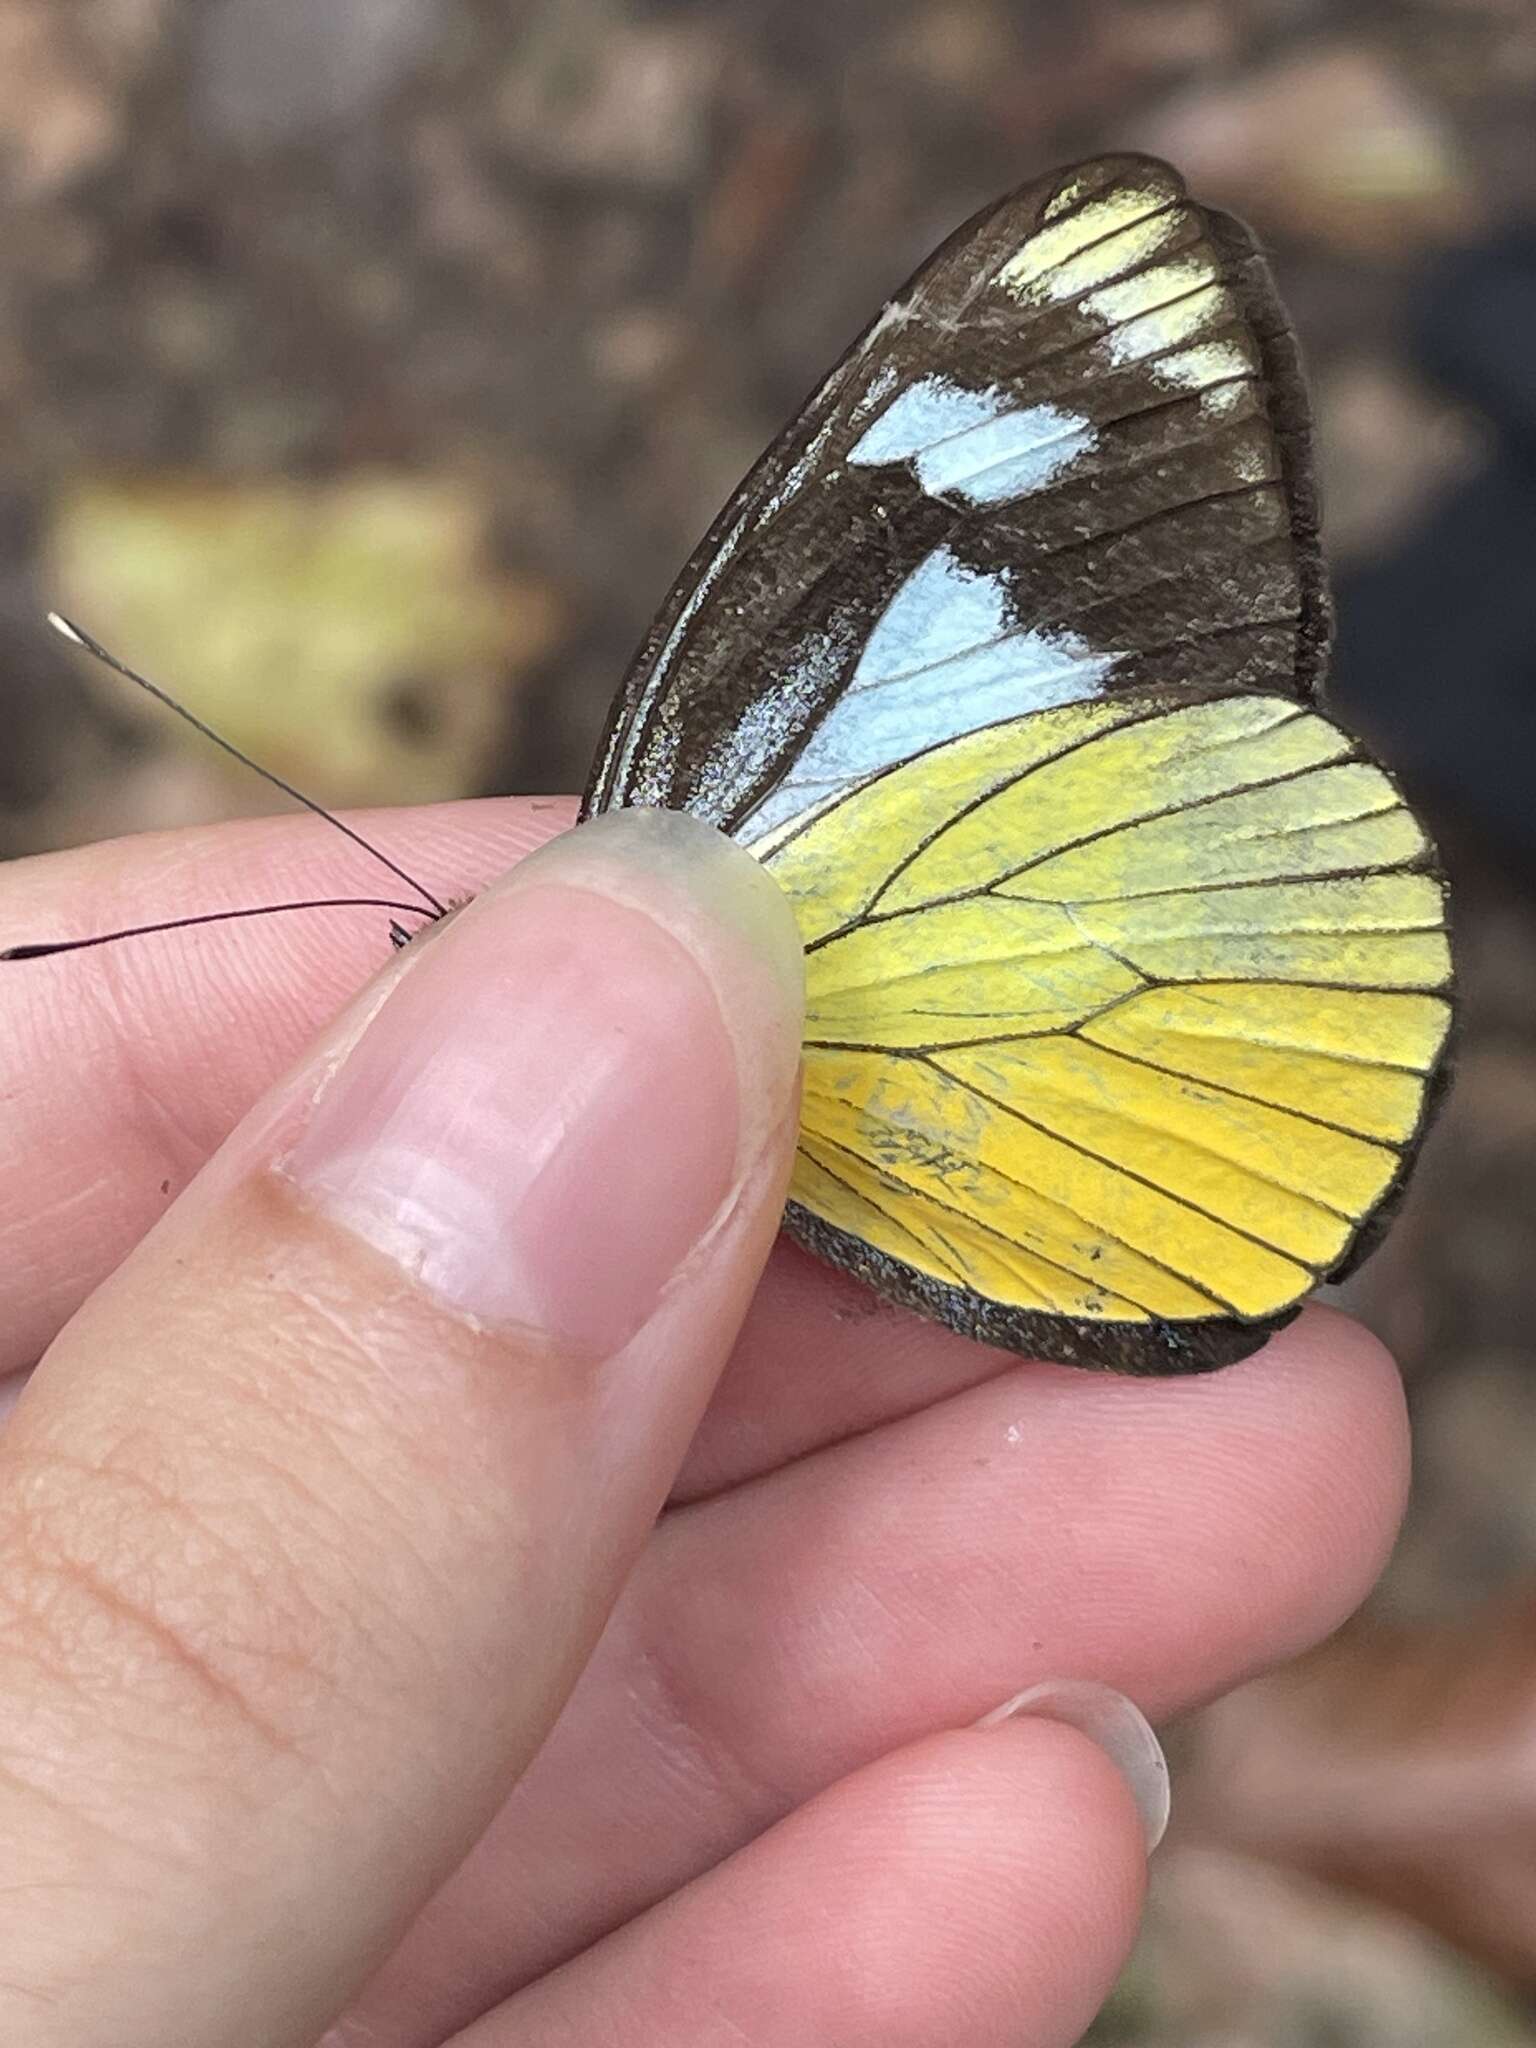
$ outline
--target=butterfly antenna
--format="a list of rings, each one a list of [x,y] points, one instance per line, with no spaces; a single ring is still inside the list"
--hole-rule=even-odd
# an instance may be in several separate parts
[[[404,869],[350,825],[271,770],[261,765],[187,708],[162,687],[124,663],[87,632],[56,611],[48,613],[48,623],[55,631],[118,675],[141,689],[218,748],[342,833],[418,894],[434,917],[446,916],[446,905]],[[73,943],[80,945],[103,943],[107,936],[128,936],[126,932]],[[365,904],[369,899],[343,899],[350,904]],[[176,928],[176,924],[143,928],[149,930]],[[21,957],[35,957],[34,953],[20,948]],[[17,950],[0,958],[18,958]],[[177,920],[177,924],[210,920]],[[377,907],[401,908],[397,905],[382,904]],[[404,907],[417,912],[415,905]],[[291,906],[271,906],[279,910]],[[233,915],[256,913],[223,913]]]
[[[423,905],[398,903],[387,899],[360,897],[304,900],[210,912],[122,928],[82,938],[36,943],[24,943],[0,950],[0,963],[39,959],[111,944],[117,941],[224,922],[294,911],[310,911],[329,908],[377,908],[419,917],[427,915]],[[407,944],[413,935],[393,916],[390,925],[390,938],[397,949]]]

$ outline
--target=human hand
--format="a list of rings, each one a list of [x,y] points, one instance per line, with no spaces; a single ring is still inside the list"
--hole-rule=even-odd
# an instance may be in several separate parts
[[[1248,1362],[1206,1380],[1131,1382],[1020,1363],[873,1304],[857,1285],[773,1240],[790,1161],[797,1023],[789,913],[749,861],[699,826],[626,818],[584,830],[385,969],[338,1025],[324,1022],[378,963],[379,929],[356,914],[271,919],[0,971],[0,1371],[49,1353],[0,1442],[0,2040],[22,2048],[306,2048],[346,2008],[331,2041],[375,2048],[548,2048],[1071,2043],[1105,1993],[1133,1935],[1144,1867],[1144,1824],[1121,1772],[1081,1730],[1037,1713],[977,1731],[989,1709],[1043,1680],[1104,1681],[1165,1717],[1318,1639],[1363,1596],[1392,1540],[1405,1478],[1402,1400],[1385,1355],[1342,1317],[1314,1311]],[[343,887],[355,857],[306,820],[272,820],[23,861],[0,874],[0,943]],[[477,888],[566,821],[565,810],[496,802],[375,821],[391,850],[441,886]]]

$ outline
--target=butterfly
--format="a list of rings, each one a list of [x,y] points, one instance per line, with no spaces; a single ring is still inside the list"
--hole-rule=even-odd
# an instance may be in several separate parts
[[[1387,773],[1319,707],[1330,623],[1303,386],[1293,334],[1252,236],[1153,158],[1115,154],[1039,178],[962,226],[888,303],[744,480],[688,563],[626,675],[583,801],[583,816],[626,805],[676,807],[707,818],[758,857],[794,906],[807,961],[803,1112],[786,1225],[795,1238],[887,1297],[985,1342],[1051,1360],[1148,1374],[1206,1370],[1249,1354],[1372,1247],[1395,1205],[1439,1090],[1452,1010],[1445,888],[1429,840]]]

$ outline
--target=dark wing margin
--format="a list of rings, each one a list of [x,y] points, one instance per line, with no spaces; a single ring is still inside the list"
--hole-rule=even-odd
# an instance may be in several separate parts
[[[1323,696],[1333,629],[1333,612],[1321,539],[1321,509],[1313,445],[1313,419],[1298,342],[1257,238],[1245,223],[1226,213],[1208,209],[1206,217],[1214,239],[1223,252],[1261,355],[1268,392],[1270,423],[1276,439],[1291,514],[1300,596],[1297,641],[1297,693],[1315,702]]]
[[[970,1339],[1027,1357],[1142,1377],[1171,1377],[1209,1372],[1252,1355],[1300,1313],[1300,1304],[1262,1323],[1218,1315],[1196,1321],[1086,1322],[1045,1312],[1005,1307],[967,1288],[937,1280],[870,1246],[863,1240],[826,1222],[799,1202],[788,1203],[784,1225],[790,1236],[819,1258],[856,1276],[886,1301],[914,1311]]]
[[[1018,714],[1077,688],[1056,670],[1081,661],[1094,693],[1157,684],[1193,689],[1262,688],[1308,700],[1317,694],[1329,633],[1304,394],[1290,328],[1254,239],[1236,221],[1191,202],[1178,175],[1158,160],[1123,154],[1038,179],[964,224],[889,302],[749,474],[693,554],[626,674],[583,803],[583,815],[629,802],[691,809],[734,831],[778,789],[778,812],[833,783],[819,758],[801,767],[802,794],[783,788],[849,687],[890,681],[931,695],[903,717],[920,721],[933,692],[986,707],[976,719]],[[937,575],[963,600],[939,645],[911,654],[913,598],[928,598]],[[884,620],[887,631],[873,678],[867,656]]]

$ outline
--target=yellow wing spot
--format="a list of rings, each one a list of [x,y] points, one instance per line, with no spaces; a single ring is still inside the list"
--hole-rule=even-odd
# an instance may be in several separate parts
[[[940,1201],[871,1170],[863,1160],[807,1139],[798,1154],[790,1198],[891,1257],[950,1285],[969,1287],[1011,1307],[1076,1318],[1107,1316],[1119,1321],[1146,1321],[1147,1312],[1140,1303],[1114,1293],[1103,1281],[1057,1265]],[[1094,1247],[1086,1245],[1081,1255],[1085,1273],[1096,1275]]]
[[[1158,355],[1232,320],[1235,312],[1231,296],[1221,284],[1213,283],[1109,330],[1103,343],[1111,361],[1118,367]]]
[[[1251,439],[1233,449],[1231,456],[1232,472],[1239,481],[1252,484],[1272,481],[1279,475],[1279,465],[1272,438],[1266,434],[1264,445]]]
[[[1236,393],[1229,388],[1231,380],[1254,376],[1260,367],[1244,344],[1232,338],[1198,344],[1161,357],[1155,366],[1160,381],[1201,392],[1210,386],[1222,386],[1228,399],[1235,399]]]
[[[797,1153],[790,1196],[824,1219],[833,1220],[884,1253],[955,1284],[965,1284],[965,1264],[934,1227],[934,1216],[926,1215],[902,1185],[870,1166],[867,1160],[840,1153],[833,1147],[806,1135]]]
[[[1115,325],[1164,307],[1217,280],[1217,272],[1209,256],[1201,252],[1157,264],[1119,282],[1094,291],[1083,300],[1084,311],[1108,325]]]
[[[812,1053],[807,1056],[804,1150],[848,1179],[855,1161],[878,1180],[897,1216],[906,1223],[913,1199],[951,1247],[989,1245],[995,1285],[1006,1265],[1022,1256],[1028,1283],[1022,1292],[1018,1282],[992,1297],[1022,1306],[1038,1300],[1043,1286],[1074,1291],[1079,1299],[1106,1292],[1134,1305],[1144,1314],[1199,1316],[1221,1311],[1222,1305],[1172,1269],[1156,1248],[1150,1256],[1112,1229],[1096,1227],[1068,1189],[1031,1177],[1030,1146],[1052,1145],[921,1061],[893,1061],[878,1055]],[[937,1261],[926,1269],[934,1278],[948,1278]],[[1042,1262],[1056,1277],[1044,1282]],[[835,1213],[827,1220],[848,1228]]]
[[[1021,302],[1037,304],[1059,303],[1138,266],[1177,239],[1188,223],[1188,212],[1171,203],[1168,193],[1124,188],[1090,201],[1067,217],[1041,227],[997,273],[996,282]]]
[[[1045,221],[1051,221],[1072,210],[1090,188],[1084,177],[1074,177],[1061,185],[1044,207],[1041,218]]]
[[[1443,933],[1403,934],[1324,933],[1301,935],[1192,934],[1182,940],[1139,945],[1128,956],[1150,981],[1229,980],[1240,976],[1265,981],[1322,982],[1364,988],[1435,988],[1444,985],[1450,971],[1449,949]],[[1093,933],[1093,923],[1085,920],[1083,930]]]

